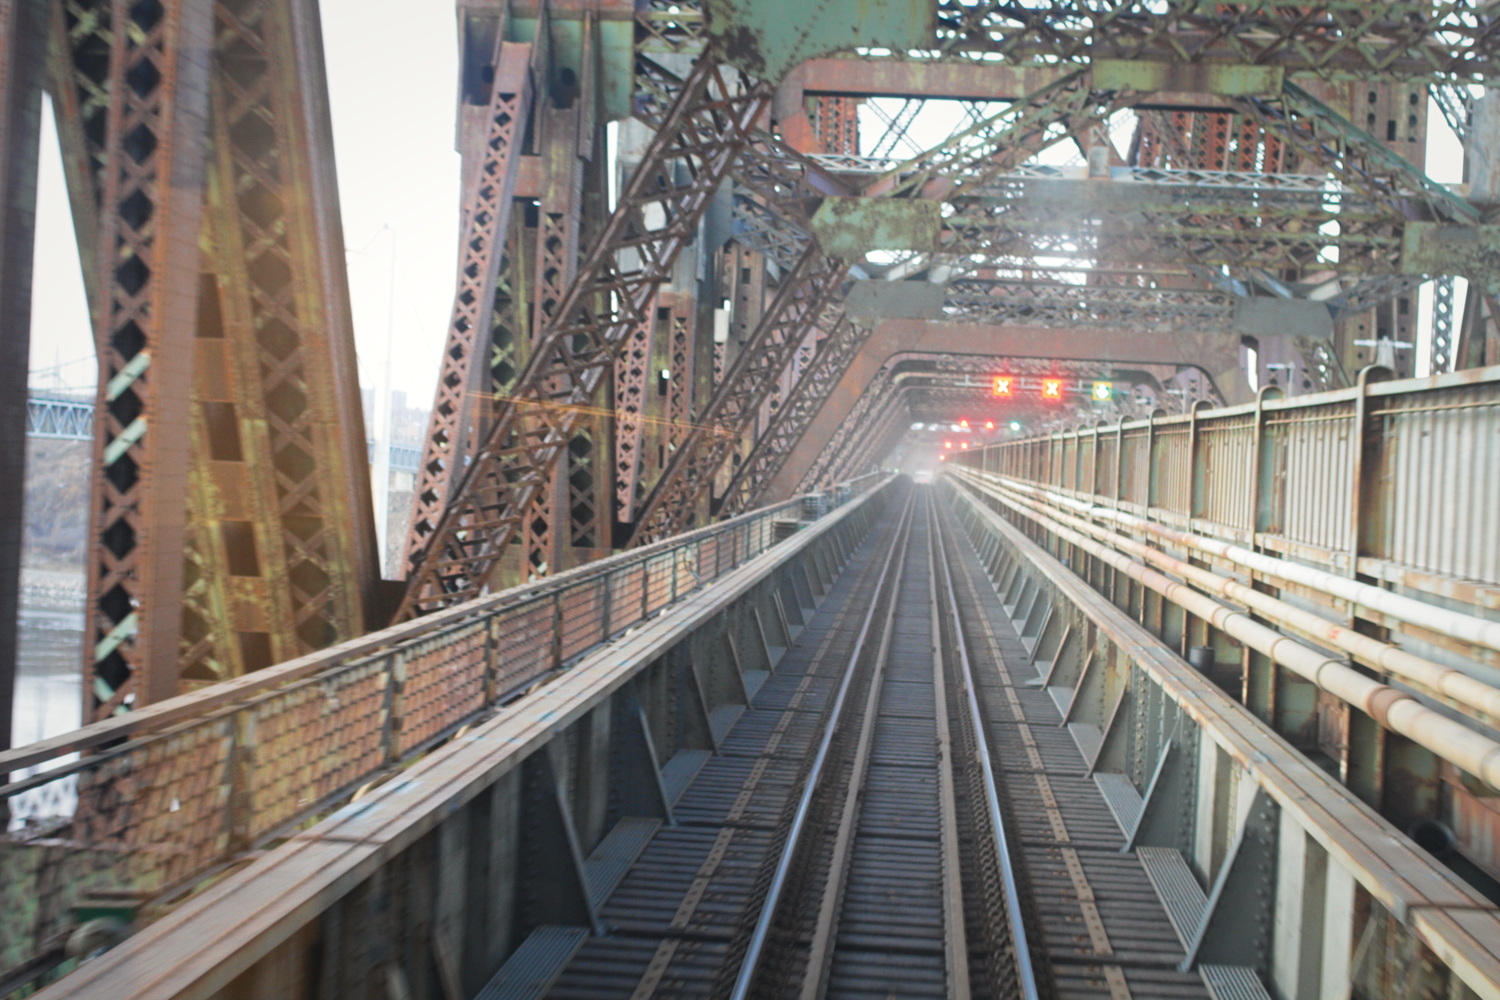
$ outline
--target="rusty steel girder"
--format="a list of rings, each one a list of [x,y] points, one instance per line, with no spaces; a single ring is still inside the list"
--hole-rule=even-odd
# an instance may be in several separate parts
[[[1108,60],[1189,64],[1220,62],[1314,73],[1327,78],[1454,79],[1477,81],[1500,78],[1495,5],[1489,0],[1478,0],[1434,6],[1414,0],[1371,4],[1324,0],[1286,8],[1262,4],[1157,6],[1133,0],[1060,0],[1019,8],[998,4],[939,0],[937,52],[940,58],[988,58],[1020,66],[1092,63]]]
[[[0,3],[0,620],[8,624],[0,630],[0,750],[10,747],[19,630],[20,576],[24,532],[27,381],[29,371],[33,245],[43,71],[46,48],[47,6],[44,0],[12,0]]]
[[[714,475],[755,419],[760,406],[805,336],[821,321],[837,295],[848,267],[842,261],[824,255],[814,242],[809,244],[795,270],[788,274],[752,336],[731,365],[719,387],[642,506],[632,542],[638,544],[667,537],[688,526],[703,495],[712,484]]]
[[[855,354],[862,348],[870,333],[870,325],[853,323],[847,316],[841,316],[831,333],[820,344],[807,369],[796,382],[788,399],[779,407],[766,430],[755,441],[749,453],[734,470],[728,484],[721,493],[722,501],[717,514],[732,517],[756,506],[771,480],[803,437],[808,425],[830,395]]]
[[[456,292],[434,403],[413,490],[413,506],[404,551],[408,563],[426,549],[426,535],[443,510],[454,481],[469,454],[469,437],[480,430],[473,426],[476,394],[489,390],[491,315],[507,239],[521,152],[520,145],[532,113],[534,80],[532,45],[504,41],[503,23],[495,35],[494,70],[480,162],[466,177],[463,195],[464,216]]]
[[[202,55],[211,49],[213,4],[207,0],[169,0],[161,6],[117,1],[69,8],[86,19],[69,37],[74,65],[108,96],[106,106],[93,105],[95,126],[102,126],[93,199],[99,208],[96,261],[94,308],[95,336],[100,368],[96,412],[85,662],[87,718],[92,719],[176,694],[191,425],[191,381],[209,91],[209,65]]]
[[[642,311],[645,319],[629,333],[623,350],[617,359],[614,376],[615,412],[615,501],[618,517],[625,521],[631,520],[639,484],[652,394],[647,390],[653,379],[653,341],[656,327],[657,307],[655,299]]]
[[[898,164],[863,187],[866,195],[895,198],[920,194],[944,197],[959,189],[977,188],[1020,163],[1056,138],[1056,128],[1074,132],[1094,127],[1115,107],[1116,95],[1095,94],[1082,74],[1073,74],[1031,99],[981,121],[915,160]],[[810,327],[805,324],[790,334],[764,320],[743,351],[755,359],[737,368],[747,385],[727,378],[700,421],[714,427],[722,414],[737,414],[736,423],[711,434],[697,430],[684,451],[676,454],[643,507],[632,541],[661,538],[689,524],[694,508],[765,403],[781,386],[783,373]],[[792,280],[805,281],[813,219],[791,221],[783,214],[771,210],[745,213],[762,223],[749,231],[767,233],[759,245],[784,262],[795,249],[802,254],[793,266]],[[800,432],[791,437],[790,432],[805,425],[812,401],[826,398],[821,389],[806,398],[793,422],[764,421],[768,433],[775,424],[777,439],[762,446],[755,466],[783,461],[773,457],[796,445]],[[839,193],[818,181],[819,173],[805,168],[799,155],[766,143],[774,156],[761,158],[758,166],[792,167],[792,181],[812,182],[824,195]],[[796,309],[800,300],[833,302],[830,292],[815,283],[804,292],[778,295],[782,307]],[[819,385],[833,384],[840,374],[826,367],[820,369]],[[765,205],[779,192],[760,188],[752,204]],[[854,351],[837,350],[828,357],[846,366]],[[817,282],[827,281],[831,268],[815,272]]]
[[[204,231],[206,269],[199,281],[194,363],[194,433],[180,675],[185,686],[241,675],[360,634],[372,623],[379,569],[349,300],[333,173],[331,127],[326,117],[311,113],[303,98],[324,88],[314,10],[300,0],[258,0],[215,5],[210,131],[215,156],[210,169]]]
[[[100,363],[95,435],[85,699],[89,718],[104,716],[286,659],[363,631],[378,573],[339,229],[316,15],[298,0],[223,4],[185,0],[164,5],[56,0],[46,8],[50,83]]]
[[[542,493],[604,377],[613,371],[616,358],[632,331],[649,318],[644,314],[682,249],[695,238],[698,219],[769,101],[769,87],[752,81],[736,86],[715,62],[701,58],[681,84],[672,106],[661,109],[656,134],[641,163],[620,194],[619,205],[588,254],[537,343],[526,366],[433,531],[425,557],[413,574],[398,616],[406,618],[478,595],[532,502]],[[677,178],[679,166],[687,175],[685,183]]]

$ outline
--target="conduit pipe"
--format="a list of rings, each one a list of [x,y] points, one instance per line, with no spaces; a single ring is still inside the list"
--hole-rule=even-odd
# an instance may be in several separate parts
[[[1484,781],[1491,788],[1500,789],[1500,744],[1424,706],[1409,695],[1365,676],[1337,659],[1317,651],[1252,620],[1246,612],[1234,610],[1052,519],[1036,514],[1007,495],[996,493],[994,499],[1022,516],[1039,521],[1060,538],[1065,539],[1314,684],[1369,715],[1386,728],[1404,736]]]
[[[1147,532],[1171,542],[1225,558],[1254,571],[1312,588],[1431,631],[1468,643],[1500,652],[1500,623],[1440,607],[1336,574],[1261,554],[1227,542],[1196,534],[1180,531],[1110,508],[1101,507],[995,474],[965,468],[965,473],[996,482],[1028,495],[1038,496],[1081,512],[1090,517],[1113,521],[1126,527]]]
[[[1017,501],[1118,549],[1141,558],[1204,589],[1208,589],[1290,627],[1341,648],[1374,667],[1412,680],[1435,692],[1492,717],[1500,720],[1500,690],[1454,669],[1417,656],[1388,643],[1366,636],[1226,577],[1214,573],[1079,518],[1048,508],[1034,499]],[[993,495],[995,487],[980,487]]]

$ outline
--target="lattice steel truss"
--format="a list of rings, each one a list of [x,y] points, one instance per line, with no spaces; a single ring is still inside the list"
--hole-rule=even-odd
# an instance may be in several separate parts
[[[117,2],[60,0],[49,4],[50,81],[100,358],[100,386],[94,421],[94,570],[89,573],[88,712],[95,718],[291,657],[363,631],[377,574],[359,401],[332,174],[330,129],[318,100],[324,89],[316,16],[301,0]]]
[[[1243,299],[1271,295],[1323,302],[1337,335],[1284,337],[1317,387],[1341,385],[1365,359],[1356,337],[1392,340],[1430,267],[1413,265],[1413,224],[1478,230],[1486,218],[1403,156],[1422,133],[1427,93],[1460,134],[1469,128],[1469,83],[1500,80],[1500,7],[1492,0],[1160,6],[1059,0],[1026,6],[941,0],[929,48],[861,51],[843,60],[913,84],[907,100],[873,109],[880,133],[860,140],[861,92],[797,91],[796,107],[776,109],[771,86],[727,67],[695,5],[654,0],[604,33],[616,10],[496,7],[464,85],[465,199],[456,295],[404,553],[410,584],[399,614],[410,616],[760,502],[806,433],[878,318],[854,320],[841,305],[851,282],[871,277],[944,283],[941,319],[1083,330],[1115,327],[1235,335]],[[288,657],[366,627],[378,604],[358,403],[333,201],[327,120],[298,94],[321,92],[321,53],[306,0],[45,0],[54,96],[101,358],[89,671],[101,713]],[[902,247],[883,261],[838,258],[813,239],[812,215],[828,196],[943,202],[941,228],[929,244]],[[618,93],[623,22],[633,31],[628,112],[653,130],[607,219],[600,139],[606,73]],[[1447,283],[1438,284],[1433,370],[1484,362],[1495,344],[1493,287],[1476,290],[1460,321]],[[912,125],[941,98],[923,71],[940,62],[996,75],[992,101],[963,95],[958,127],[935,147],[917,151]],[[560,76],[552,18],[579,25],[578,75]],[[1041,166],[1035,154],[1064,141],[1078,146],[1079,166]],[[1362,98],[1368,85],[1372,108],[1417,108],[1382,134]],[[1137,108],[1131,146],[1116,148],[1121,112]],[[820,457],[814,481],[835,471]]]
[[[662,69],[656,81],[663,91],[675,90],[674,103],[641,110],[657,129],[653,141],[620,197],[617,207],[541,335],[511,394],[465,473],[454,498],[437,524],[422,564],[416,568],[399,615],[407,617],[479,594],[530,503],[541,494],[602,379],[614,369],[618,352],[632,332],[651,318],[645,313],[683,248],[696,237],[698,220],[769,101],[770,87],[745,81],[708,60],[700,60],[680,83]]]

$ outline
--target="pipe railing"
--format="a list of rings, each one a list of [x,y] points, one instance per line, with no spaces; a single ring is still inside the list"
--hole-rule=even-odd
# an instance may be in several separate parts
[[[1218,629],[1375,719],[1380,725],[1404,736],[1495,788],[1500,790],[1500,743],[1434,711],[1403,691],[1373,679],[1347,665],[1341,657],[1333,657],[1253,620],[1247,613],[1225,605],[1068,526],[1041,507],[1023,501],[1000,489],[984,490],[985,495],[1012,512],[1036,522],[1057,537],[1086,552]],[[972,476],[959,476],[972,482]]]
[[[949,456],[951,462],[1090,505],[1089,517],[1103,517],[1296,584],[1325,591],[1355,605],[1355,612],[1383,626],[1388,618],[1421,642],[1435,641],[1490,668],[1500,667],[1500,599],[1500,520],[1492,516],[1500,487],[1500,365],[1420,379],[1380,381],[1381,369],[1368,369],[1355,387],[1288,399],[1267,391],[1253,404],[1103,425],[990,444]]]
[[[1193,543],[1199,539],[1134,518],[986,473],[959,468],[953,472],[983,490],[1002,490],[1030,509],[1079,530],[1093,538],[1255,611],[1259,614],[1313,638],[1337,646],[1369,666],[1395,674],[1420,685],[1430,691],[1495,720],[1500,720],[1500,690],[1459,670],[1416,655],[1393,644],[1374,639],[1225,576],[1204,569],[1112,530],[1090,523],[1088,516],[1107,520],[1203,551],[1214,551],[1219,542],[1204,548]],[[1308,568],[1256,555],[1254,562],[1240,564],[1281,580],[1297,579],[1296,571]],[[1447,611],[1402,597],[1402,601],[1441,613]],[[1421,626],[1425,622],[1420,612],[1402,619]],[[1082,516],[1072,516],[1054,507],[1078,510]],[[1308,584],[1335,597],[1338,591]],[[1269,564],[1280,564],[1282,573],[1269,568]],[[1312,569],[1309,579],[1325,575]],[[1377,588],[1368,588],[1395,597]],[[1335,577],[1335,584],[1346,582]]]

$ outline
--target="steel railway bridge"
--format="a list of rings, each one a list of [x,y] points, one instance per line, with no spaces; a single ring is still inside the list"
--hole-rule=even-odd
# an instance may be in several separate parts
[[[1500,89],[1500,4],[1493,0],[1320,0],[1294,5],[1163,0],[810,0],[459,0],[457,136],[463,192],[454,302],[404,543],[403,580],[381,579],[366,437],[356,372],[318,9],[313,0],[0,0],[0,636],[0,997],[427,1000],[706,997],[1500,999]],[[92,440],[81,730],[11,747],[27,435]],[[26,391],[42,93],[56,115],[100,366],[94,404]],[[1463,146],[1462,184],[1430,179],[1428,129],[1452,131]]]

